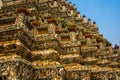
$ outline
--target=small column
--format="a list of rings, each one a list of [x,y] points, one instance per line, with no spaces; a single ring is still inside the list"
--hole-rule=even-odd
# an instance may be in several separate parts
[[[77,16],[76,14],[77,18],[81,18],[80,12],[77,12]]]
[[[79,31],[78,35],[80,40],[84,38],[83,33],[82,31]]]
[[[17,28],[22,27],[23,27],[25,18],[26,17],[24,16],[29,14],[29,12],[26,7],[22,7],[24,8],[20,8],[18,11],[19,14],[18,15],[15,22],[16,27],[19,27]]]
[[[86,17],[87,16],[83,15],[83,22],[81,23],[86,23],[87,22]]]
[[[72,42],[75,42],[76,40],[76,32],[70,32],[70,38]]]
[[[103,49],[104,47],[102,42],[100,42],[99,45],[100,49]]]
[[[87,45],[90,45],[91,43],[91,38],[86,38],[87,42]]]
[[[49,24],[48,30],[50,34],[55,34],[55,25],[53,24]]]
[[[20,13],[20,15],[19,13],[16,19],[15,24],[17,28],[22,27],[25,15],[24,13]]]
[[[63,5],[62,8],[62,12],[65,12],[67,10],[65,5]]]
[[[54,3],[54,7],[57,7],[58,5],[57,0],[54,0],[54,1],[53,5]]]

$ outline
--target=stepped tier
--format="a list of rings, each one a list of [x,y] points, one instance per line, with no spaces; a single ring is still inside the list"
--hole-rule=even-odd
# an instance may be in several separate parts
[[[76,6],[67,0],[2,0],[3,5],[0,10],[0,80],[120,80],[120,61],[119,46],[115,45],[113,49],[111,44],[108,40],[104,38],[102,34],[99,33],[98,28],[95,21],[92,23],[91,19],[86,20],[86,15],[81,16],[80,12],[78,12]]]

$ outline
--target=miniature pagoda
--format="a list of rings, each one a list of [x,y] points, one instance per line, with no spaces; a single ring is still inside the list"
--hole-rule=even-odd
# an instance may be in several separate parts
[[[91,19],[86,20],[86,15],[81,16],[79,11],[77,13],[76,5],[71,2],[68,2],[68,0],[2,0],[2,6],[0,10],[0,80],[120,80],[120,61],[119,46],[112,47],[111,43],[99,33],[98,28],[95,21],[92,23]]]

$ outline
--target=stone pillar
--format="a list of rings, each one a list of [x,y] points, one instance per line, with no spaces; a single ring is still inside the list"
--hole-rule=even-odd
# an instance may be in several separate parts
[[[78,33],[79,37],[79,39],[83,39],[84,38],[83,33],[82,31],[79,31],[79,35]]]
[[[52,38],[56,38],[58,36],[56,35],[55,34],[55,27],[57,27],[53,24],[49,24],[48,31],[50,36],[48,37]]]
[[[87,45],[90,45],[91,43],[91,38],[87,38]]]
[[[20,15],[19,13],[16,19],[15,24],[17,28],[22,27],[25,17],[25,14],[24,13],[20,13]]]
[[[102,42],[99,43],[100,49],[101,49],[105,48],[104,47]]]
[[[62,11],[65,12],[66,10],[66,6],[62,6]]]
[[[54,1],[53,6],[55,7],[59,6],[58,5],[57,1]]]
[[[53,24],[49,24],[48,30],[50,34],[55,34],[55,25]]]
[[[75,42],[76,40],[76,32],[70,32],[70,38],[72,42]]]

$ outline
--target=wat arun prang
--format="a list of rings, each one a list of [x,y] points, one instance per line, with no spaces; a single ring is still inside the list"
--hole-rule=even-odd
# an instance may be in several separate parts
[[[120,55],[118,54],[119,48],[118,46],[112,47],[110,42],[106,39],[99,32],[95,22],[91,23],[91,19],[86,20],[86,16],[81,16],[79,11],[77,12],[76,6],[70,2],[62,0],[2,0],[3,7],[0,10],[0,80],[120,80],[120,58],[119,60]]]

